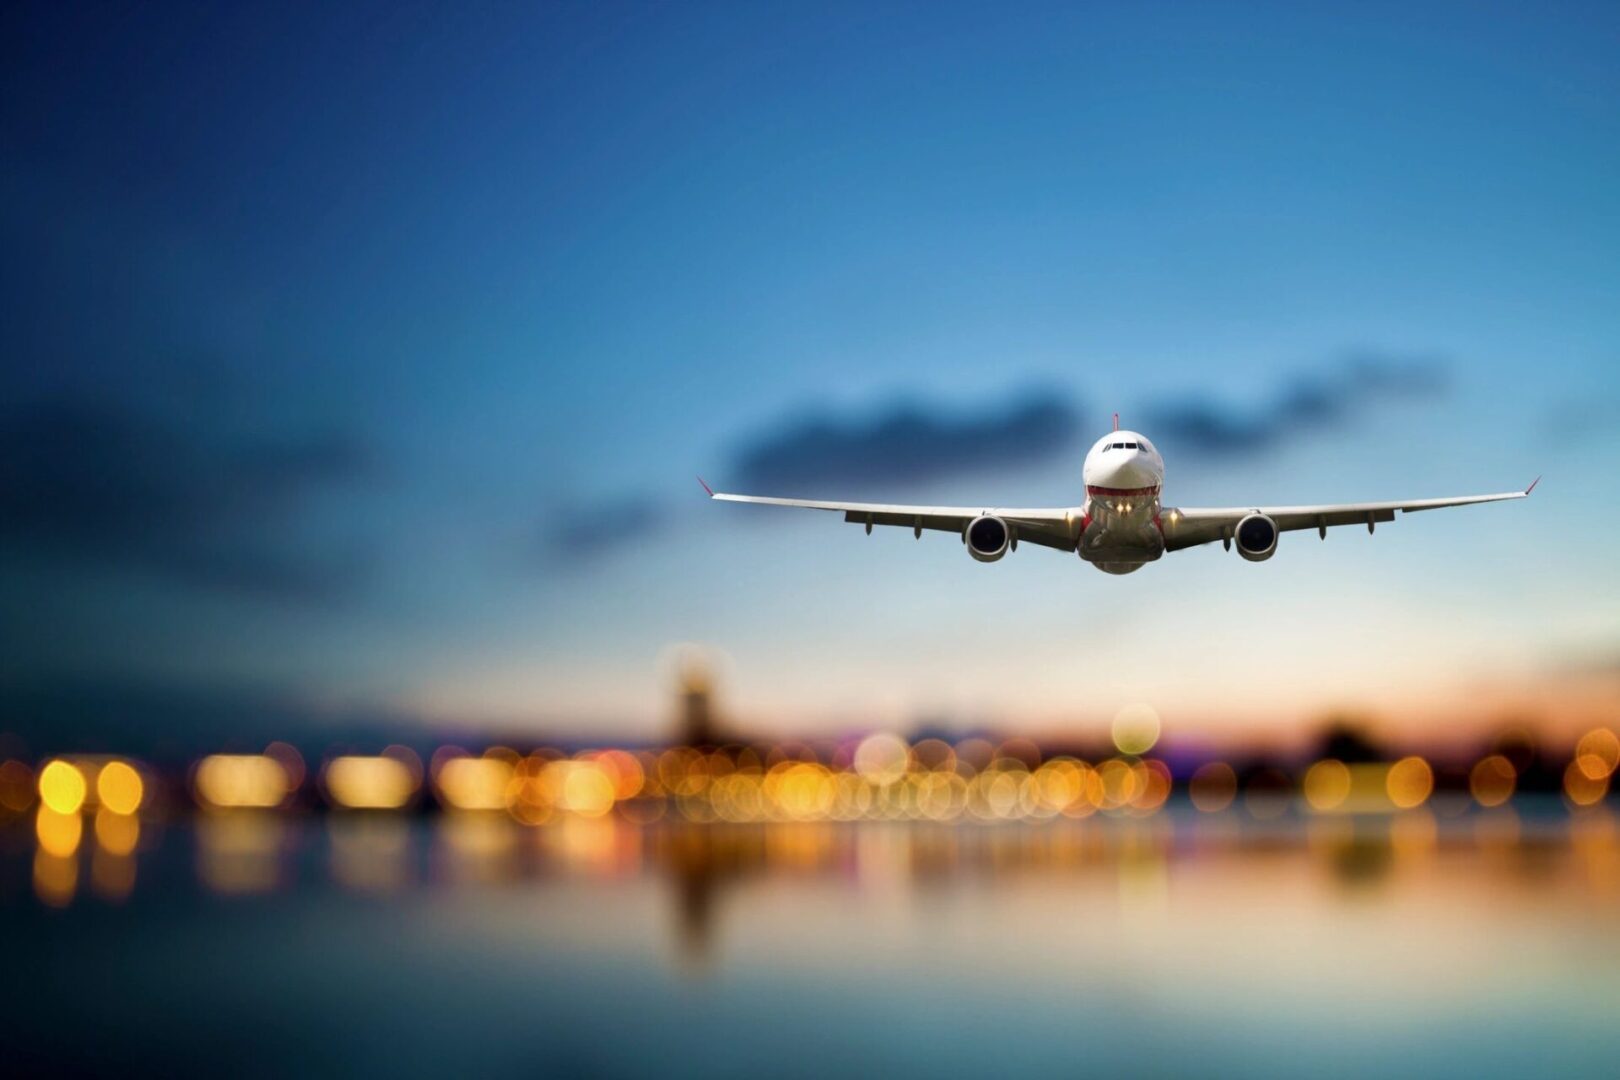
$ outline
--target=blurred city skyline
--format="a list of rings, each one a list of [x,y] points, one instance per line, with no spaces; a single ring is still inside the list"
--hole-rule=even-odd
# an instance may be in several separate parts
[[[1215,3],[1166,13],[1060,6],[782,9],[559,7],[523,12],[16,9],[1,15],[0,428],[0,724],[45,753],[90,731],[129,754],[177,737],[222,746],[249,730],[341,739],[354,730],[492,730],[607,744],[670,734],[670,650],[697,641],[717,656],[724,714],[752,737],[818,737],[888,727],[1093,738],[1133,701],[1157,709],[1168,739],[1290,743],[1343,713],[1396,742],[1439,745],[1525,724],[1559,740],[1614,719],[1620,692],[1620,571],[1606,538],[1620,529],[1620,307],[1620,76],[1612,5],[1561,5],[1479,21],[1467,6],[1326,13]],[[1168,505],[1278,504],[1506,491],[1546,475],[1530,501],[1399,519],[1375,534],[1289,535],[1265,565],[1200,548],[1115,581],[1051,550],[975,565],[949,537],[866,536],[834,519],[707,505],[692,475],[757,494],[1036,505],[1078,504],[1082,452],[1115,412],[1165,449]]]

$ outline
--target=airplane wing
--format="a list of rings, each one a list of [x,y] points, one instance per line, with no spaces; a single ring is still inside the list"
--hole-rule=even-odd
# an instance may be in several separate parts
[[[1272,518],[1280,531],[1317,529],[1324,538],[1328,527],[1362,524],[1371,532],[1375,523],[1393,521],[1397,511],[1405,513],[1523,498],[1527,497],[1539,481],[1539,477],[1524,490],[1506,493],[1420,500],[1282,507],[1192,508],[1166,509],[1161,517],[1167,552],[1178,550],[1228,538],[1239,521],[1249,514],[1262,513]]]
[[[963,534],[968,524],[980,515],[991,514],[1004,519],[1011,528],[1013,543],[1023,541],[1066,551],[1074,551],[1082,512],[1080,508],[1034,509],[1008,509],[989,507],[953,507],[818,501],[742,495],[714,492],[704,485],[711,498],[720,501],[813,509],[843,513],[845,522],[864,524],[869,534],[875,525],[911,528],[918,538],[925,529]]]

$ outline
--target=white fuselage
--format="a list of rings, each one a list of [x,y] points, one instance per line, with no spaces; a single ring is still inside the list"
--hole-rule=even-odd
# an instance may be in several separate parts
[[[1101,438],[1087,454],[1082,471],[1086,494],[1078,548],[1080,557],[1111,573],[1128,573],[1163,556],[1165,545],[1159,515],[1164,472],[1163,458],[1149,440],[1135,432],[1116,430]]]

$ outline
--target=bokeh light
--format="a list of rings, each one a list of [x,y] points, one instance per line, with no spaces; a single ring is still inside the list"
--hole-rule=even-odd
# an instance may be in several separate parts
[[[1609,728],[1598,728],[1584,734],[1577,744],[1574,760],[1585,775],[1592,780],[1607,779],[1620,763],[1620,738]]]
[[[98,772],[96,780],[97,797],[100,805],[116,814],[125,815],[133,814],[141,805],[145,791],[144,783],[137,770],[125,761],[115,760],[104,764]]]
[[[859,774],[871,782],[882,785],[895,782],[905,773],[909,759],[909,748],[904,740],[893,734],[877,733],[862,740],[854,754],[854,767]]]
[[[79,768],[69,762],[58,759],[49,762],[41,769],[38,779],[38,791],[41,800],[47,808],[59,814],[74,814],[83,807],[89,789],[85,777]]]
[[[589,757],[613,784],[615,801],[622,802],[635,798],[644,790],[646,783],[646,770],[641,761],[632,753],[619,749],[607,749],[591,753]],[[722,752],[716,751],[711,760],[719,759],[724,761],[729,772],[732,763]]]
[[[1172,788],[1172,781],[1168,767],[1161,761],[1150,759],[1138,763],[1133,770],[1135,777],[1135,791],[1131,800],[1131,807],[1135,812],[1150,814],[1161,808],[1169,798]]]
[[[1129,803],[1137,794],[1139,778],[1129,763],[1117,758],[1112,758],[1100,763],[1091,775],[1096,782],[1089,785],[1089,792],[1095,806],[1101,810],[1115,810]]]
[[[345,755],[334,758],[327,763],[324,778],[327,793],[337,806],[349,809],[399,809],[409,802],[417,789],[417,780],[408,765],[393,755],[376,756]]]
[[[1309,806],[1317,812],[1326,812],[1338,809],[1344,804],[1351,792],[1351,771],[1344,763],[1335,759],[1324,759],[1313,764],[1306,773],[1303,782],[1303,793]]]
[[[615,799],[615,784],[600,765],[594,762],[572,762],[562,783],[560,805],[570,812],[589,817],[598,817],[606,814],[612,809]]]
[[[504,810],[508,804],[508,795],[514,773],[514,763],[503,756],[468,757],[456,756],[442,761],[434,778],[437,797],[445,808],[463,810]]]
[[[269,755],[215,754],[204,758],[197,766],[192,782],[198,799],[204,805],[222,808],[269,808],[281,805],[293,789],[293,783],[283,762]]]
[[[1390,767],[1386,779],[1386,791],[1391,802],[1399,809],[1409,809],[1422,805],[1432,794],[1434,786],[1433,769],[1422,757],[1410,756],[1396,762]]]
[[[1506,802],[1513,796],[1517,781],[1517,772],[1509,759],[1503,755],[1497,754],[1488,756],[1476,763],[1470,771],[1469,780],[1470,794],[1480,806],[1489,808],[1499,806]]]
[[[497,745],[475,755],[460,747],[443,746],[432,754],[431,789],[442,810],[487,812],[529,827],[604,818],[645,825],[671,818],[692,824],[893,821],[1039,822],[1101,815],[1143,817],[1159,814],[1174,798],[1175,785],[1166,762],[1131,752],[1090,763],[1065,752],[1046,757],[1040,745],[1026,738],[908,741],[885,731],[853,742],[669,748],[660,751],[596,748],[571,754],[545,747],[526,753]],[[1366,815],[1422,807],[1437,791],[1436,773],[1422,757],[1411,756],[1391,764],[1323,758],[1292,774],[1279,763],[1250,768],[1245,782],[1227,761],[1207,761],[1192,771],[1185,791],[1191,805],[1204,814],[1228,810],[1241,795],[1248,812],[1257,819],[1279,819],[1298,806],[1313,814]],[[42,848],[53,853],[74,853],[81,843],[77,814],[93,809],[97,850],[118,857],[134,852],[141,830],[135,815],[148,800],[149,775],[125,758],[51,759],[36,777],[20,762],[8,771],[12,802],[25,805],[38,792],[43,813],[35,822]],[[302,757],[283,743],[275,754],[208,754],[191,771],[197,803],[210,812],[252,812],[287,806]],[[393,745],[377,756],[342,754],[328,759],[321,773],[321,789],[334,809],[394,810],[410,805],[422,788],[421,759],[410,749]],[[1572,809],[1600,803],[1610,789],[1610,730],[1597,728],[1583,736],[1559,788]],[[1506,750],[1448,774],[1439,785],[1453,797],[1493,808],[1511,800],[1521,778]],[[1146,706],[1126,706],[1116,717],[1117,746],[1143,748],[1156,738],[1157,715]],[[262,866],[243,878],[269,876]]]
[[[1156,744],[1160,736],[1161,726],[1159,714],[1151,706],[1144,703],[1131,703],[1119,709],[1112,722],[1111,731],[1113,742],[1122,754],[1143,755]]]
[[[1599,802],[1607,795],[1611,779],[1608,773],[1594,779],[1578,760],[1569,763],[1563,775],[1563,791],[1566,798],[1577,807],[1590,807]]]

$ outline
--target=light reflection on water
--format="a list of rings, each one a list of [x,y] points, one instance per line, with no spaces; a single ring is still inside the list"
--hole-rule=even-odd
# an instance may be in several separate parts
[[[1602,1073],[1620,1044],[1611,1020],[1620,1004],[1620,829],[1610,813],[1522,815],[1506,807],[1449,820],[1424,811],[1367,819],[1336,817],[1257,823],[1234,814],[1001,826],[798,824],[640,827],[610,818],[570,819],[532,830],[499,815],[213,813],[141,829],[139,850],[110,851],[91,835],[72,853],[30,849],[11,830],[0,853],[8,957],[19,971],[52,971],[5,1010],[27,1021],[26,1053],[105,1065],[122,1052],[158,1053],[258,1070],[454,1072],[521,1066],[614,1074],[998,1069],[1253,1072]],[[81,1035],[92,1028],[117,1035],[88,1052]]]

